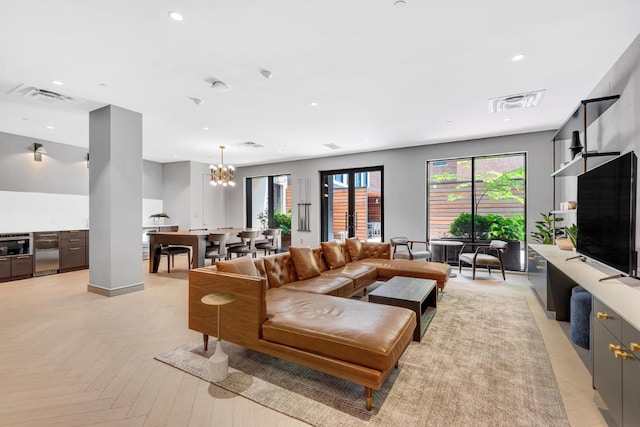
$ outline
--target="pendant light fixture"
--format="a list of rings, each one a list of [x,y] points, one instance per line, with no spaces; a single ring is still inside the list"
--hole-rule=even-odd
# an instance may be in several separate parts
[[[221,162],[216,166],[210,164],[211,175],[210,180],[210,184],[213,186],[221,185],[224,186],[235,186],[234,177],[234,167],[230,165],[224,165],[224,152],[225,146],[218,147],[221,149]]]

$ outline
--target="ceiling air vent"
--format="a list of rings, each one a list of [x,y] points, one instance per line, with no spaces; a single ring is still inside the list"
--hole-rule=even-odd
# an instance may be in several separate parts
[[[240,144],[240,145],[244,147],[255,148],[264,148],[264,146],[251,141],[247,141]]]
[[[525,93],[517,94],[491,99],[488,101],[489,113],[493,113],[520,108],[536,107],[540,102],[546,90],[539,90]]]
[[[17,96],[26,99],[40,102],[52,105],[72,105],[77,101],[72,97],[51,91],[34,87],[21,85],[9,93],[10,95]]]

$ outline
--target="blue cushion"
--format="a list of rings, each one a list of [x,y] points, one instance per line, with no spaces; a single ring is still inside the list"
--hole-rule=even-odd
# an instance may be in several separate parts
[[[572,295],[575,295],[576,293],[583,292],[587,292],[583,287],[579,286],[576,286],[572,288]]]
[[[585,291],[586,292],[577,292],[572,295],[570,305],[570,336],[572,341],[576,344],[584,348],[589,349],[590,345],[590,335],[591,299],[591,294]]]

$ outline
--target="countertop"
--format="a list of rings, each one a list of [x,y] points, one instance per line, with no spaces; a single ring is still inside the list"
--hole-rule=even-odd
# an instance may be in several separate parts
[[[561,250],[555,245],[529,244],[530,247],[544,257],[548,261],[603,303],[613,310],[636,329],[640,330],[640,280],[627,277],[607,280],[600,282],[599,279],[616,274],[616,272],[602,265],[589,261],[585,262],[579,259],[567,260],[567,258],[577,255],[576,252]]]

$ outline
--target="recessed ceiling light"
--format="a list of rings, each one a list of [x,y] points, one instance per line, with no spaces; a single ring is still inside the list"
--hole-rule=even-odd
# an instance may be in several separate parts
[[[318,103],[316,102],[312,102],[311,101],[310,106],[314,107],[318,105]]]
[[[262,76],[268,79],[271,78],[272,74],[272,72],[268,70],[264,69],[260,69],[259,71]]]
[[[168,14],[170,18],[176,21],[183,21],[184,18],[183,17],[180,13],[173,11],[169,11]]]
[[[446,123],[448,124],[452,124],[453,122],[453,120],[447,120]]]
[[[51,130],[55,129],[55,127],[50,125],[47,125],[46,128]]]
[[[368,142],[369,140],[370,142],[370,138],[366,137],[363,139]]]
[[[508,118],[504,118],[503,121],[506,122],[510,121],[512,119]]]
[[[108,86],[107,85],[106,83],[99,83],[99,86],[104,87]]]
[[[24,121],[26,121],[31,120],[27,117],[23,117],[22,120]]]
[[[209,129],[209,127],[203,127],[203,130],[208,131]]]
[[[517,62],[522,60],[526,57],[525,56],[524,54],[516,54],[511,59],[513,62]]]
[[[60,81],[56,80],[52,80],[51,83],[55,85],[62,86],[64,83]]]

